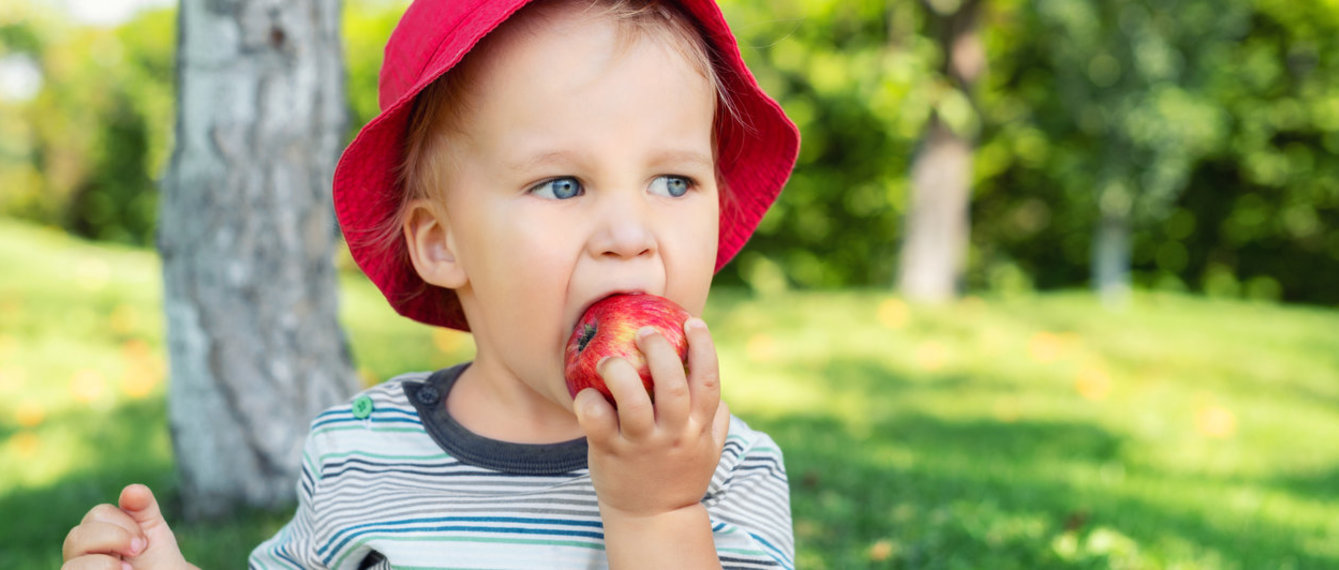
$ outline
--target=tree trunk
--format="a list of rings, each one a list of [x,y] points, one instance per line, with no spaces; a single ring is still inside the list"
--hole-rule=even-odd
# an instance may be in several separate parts
[[[912,167],[912,195],[907,215],[900,262],[898,289],[909,299],[924,302],[943,302],[956,298],[969,232],[968,208],[972,167],[972,149],[969,141],[957,135],[936,117],[932,119],[923,146]]]
[[[1130,233],[1128,220],[1122,217],[1110,216],[1103,216],[1097,225],[1093,251],[1093,273],[1094,285],[1104,306],[1111,308],[1122,308],[1128,304],[1131,289],[1129,272],[1130,262]]]
[[[931,116],[924,139],[911,167],[911,194],[905,224],[897,287],[909,300],[940,303],[957,297],[970,235],[969,210],[973,161],[973,140],[965,125],[948,123],[939,111]],[[925,5],[934,25],[944,61],[942,72],[950,85],[970,101],[974,85],[985,70],[985,53],[978,33],[981,0],[967,0],[960,2],[927,1]]]
[[[227,515],[237,506],[277,507],[293,500],[303,442],[309,423],[319,411],[348,397],[356,386],[345,339],[337,321],[336,279],[333,263],[336,234],[329,189],[346,122],[337,0],[182,0],[179,13],[177,142],[163,182],[158,241],[163,263],[165,308],[170,359],[169,416],[186,517],[196,519]]]
[[[1126,186],[1119,182],[1110,182],[1101,186],[1099,194],[1099,206],[1100,218],[1096,227],[1092,244],[1091,267],[1093,284],[1103,305],[1111,309],[1120,309],[1127,305],[1130,297],[1131,233],[1132,196]],[[1111,176],[1110,180],[1121,180],[1124,176]]]

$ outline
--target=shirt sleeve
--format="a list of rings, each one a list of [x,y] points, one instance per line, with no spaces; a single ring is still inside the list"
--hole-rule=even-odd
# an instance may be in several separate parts
[[[301,470],[297,484],[298,505],[294,517],[272,537],[255,548],[250,555],[247,567],[252,570],[300,569],[319,569],[328,567],[317,555],[315,549],[313,500],[317,492],[320,480],[320,471],[318,441],[310,432],[304,446]]]
[[[704,502],[710,514],[718,556],[724,568],[794,568],[794,546],[788,482],[781,451],[772,439],[764,433],[751,430],[739,419],[732,417],[730,431],[720,464]]]

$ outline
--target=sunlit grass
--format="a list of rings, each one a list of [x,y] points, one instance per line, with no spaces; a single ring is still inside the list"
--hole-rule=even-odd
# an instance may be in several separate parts
[[[1212,568],[1315,567],[1339,564],[1339,445],[1339,316],[1335,312],[1143,293],[1129,311],[1108,313],[1085,294],[1061,294],[1025,299],[971,299],[945,308],[916,308],[882,293],[844,292],[795,296],[722,310],[715,320],[727,369],[727,392],[735,410],[776,434],[789,456],[802,558],[806,567],[1059,567]],[[768,351],[755,350],[764,334]],[[795,326],[800,315],[813,326]]]
[[[736,290],[715,291],[706,316],[719,347],[726,396],[736,414],[773,435],[787,454],[801,568],[1339,568],[1339,436],[1339,313],[1335,311],[1143,293],[1126,312],[1106,312],[1084,293],[969,299],[940,308],[917,307],[879,290],[755,296]],[[57,233],[0,219],[0,363],[0,512],[24,514],[0,523],[0,568],[56,568],[62,536],[92,504],[112,500],[127,481],[150,482],[174,510],[176,489],[163,403],[166,378],[158,262],[150,252],[83,243]],[[342,314],[360,373],[369,384],[406,371],[441,367],[468,357],[473,347],[467,335],[428,329],[395,315],[366,280],[347,274],[342,283]],[[205,568],[240,567],[246,552],[286,520],[288,513],[253,513],[224,524],[178,526],[184,549]]]

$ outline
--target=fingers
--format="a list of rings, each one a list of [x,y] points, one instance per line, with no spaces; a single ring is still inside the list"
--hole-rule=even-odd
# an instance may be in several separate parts
[[[636,339],[638,348],[645,357],[653,378],[654,403],[646,391],[634,366],[623,358],[609,358],[598,364],[598,371],[616,402],[616,409],[607,403],[583,398],[574,401],[574,409],[589,437],[594,429],[601,433],[620,433],[629,438],[645,437],[660,428],[675,434],[691,424],[702,430],[719,422],[720,396],[719,367],[714,343],[705,323],[699,318],[690,318],[684,325],[688,343],[688,372],[678,353],[661,334],[649,327],[639,330]]]
[[[665,337],[660,334],[652,327],[645,327],[638,331],[636,339],[638,348],[646,358],[653,378],[654,404],[657,424],[675,431],[686,423],[690,408],[690,393],[684,369],[684,364],[678,353]]]
[[[591,388],[586,388],[576,395],[574,399],[573,408],[579,425],[586,434],[589,441],[596,444],[602,444],[608,441],[617,434],[619,428],[616,413],[613,407],[598,390]]]
[[[111,505],[97,505],[87,513],[82,522],[68,533],[63,545],[63,556],[65,560],[72,560],[90,554],[105,554],[117,559],[121,556],[133,557],[141,553],[147,544],[147,540],[134,520],[124,512]]]
[[[132,566],[118,557],[106,555],[89,555],[69,560],[62,565],[61,570],[131,570]]]
[[[146,543],[145,539],[117,525],[95,521],[74,527],[67,535],[63,548],[63,557],[68,560],[91,554],[101,554],[117,558],[121,556],[134,557],[142,551]]]
[[[694,418],[704,425],[716,419],[721,393],[718,358],[713,340],[705,322],[701,319],[695,317],[687,320],[684,326],[689,345],[688,358],[688,387],[691,397],[691,413]]]
[[[654,410],[650,397],[641,381],[640,376],[632,364],[622,358],[614,357],[605,359],[597,367],[600,373],[616,402],[619,429],[624,436],[631,438],[642,438],[655,429],[655,417]]]

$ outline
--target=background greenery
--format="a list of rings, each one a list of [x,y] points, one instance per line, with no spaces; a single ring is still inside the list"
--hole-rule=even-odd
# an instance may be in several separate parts
[[[1088,293],[976,297],[939,309],[916,308],[880,291],[758,293],[718,287],[706,313],[718,343],[727,398],[736,414],[773,435],[787,455],[800,568],[1178,568],[1191,569],[1326,568],[1339,566],[1339,382],[1339,311],[1163,293],[1139,293],[1126,313],[1106,313]],[[57,568],[63,535],[95,503],[113,501],[122,485],[138,481],[154,486],[175,520],[176,485],[166,423],[158,260],[151,251],[82,241],[57,231],[0,219],[0,346],[0,531],[0,568]],[[356,364],[368,384],[405,371],[441,367],[468,357],[473,346],[462,333],[424,328],[395,315],[365,279],[348,275],[341,291]],[[203,568],[241,568],[244,554],[288,520],[285,513],[253,513],[225,523],[177,526],[184,551]]]
[[[1087,283],[1092,234],[1100,214],[1114,207],[1128,209],[1134,226],[1133,258],[1135,283],[1144,288],[1339,305],[1339,286],[1318,276],[1339,273],[1339,209],[1339,2],[1324,0],[986,0],[982,29],[990,69],[975,93],[958,93],[938,72],[943,55],[932,38],[933,12],[955,10],[962,0],[726,0],[722,2],[748,61],[766,89],[778,98],[804,134],[800,160],[792,181],[748,248],[719,278],[723,283],[763,289],[891,286],[907,194],[907,173],[927,118],[935,111],[957,130],[978,137],[967,287],[975,291],[1073,288]],[[41,89],[27,100],[0,95],[0,214],[59,226],[78,235],[128,244],[152,243],[157,178],[171,148],[174,13],[160,8],[113,28],[75,25],[51,8],[24,0],[0,10],[0,61],[38,69]],[[376,76],[385,39],[405,4],[397,0],[348,0],[344,25],[352,132],[376,113]]]

